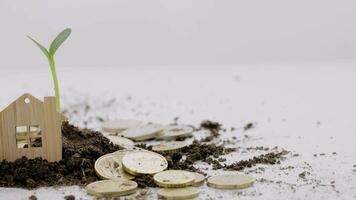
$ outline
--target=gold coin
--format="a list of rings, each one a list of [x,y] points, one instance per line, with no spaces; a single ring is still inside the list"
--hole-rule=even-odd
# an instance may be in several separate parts
[[[211,187],[219,189],[242,189],[247,188],[253,185],[255,180],[251,177],[243,174],[227,174],[225,175],[221,175],[210,177],[207,182],[208,186]]]
[[[122,165],[121,161],[116,158],[111,154],[106,154],[97,159],[95,163],[94,168],[98,176],[104,179],[116,179],[120,178],[127,179],[133,179],[134,177],[124,171]]]
[[[106,136],[112,143],[119,146],[123,148],[132,148],[130,147],[134,146],[134,142],[131,140],[127,138],[121,137],[122,136],[108,135],[110,136]]]
[[[115,133],[119,133],[127,129],[134,128],[139,126],[143,123],[141,121],[135,120],[117,120],[113,121],[108,121],[103,123],[102,126],[102,130],[108,132]]]
[[[174,141],[170,142],[164,142],[160,144],[152,146],[152,150],[155,151],[161,152],[174,151],[185,147],[188,146],[188,143],[184,141]]]
[[[153,175],[164,170],[168,167],[168,163],[166,159],[161,155],[153,152],[147,151],[136,151],[125,154],[122,159],[122,163],[124,167],[125,171],[129,172],[129,173],[134,175],[149,174]]]
[[[121,179],[117,179],[115,180],[104,180],[91,183],[86,186],[86,191],[87,189],[88,194],[93,195],[97,197],[114,197],[127,195],[135,193],[135,192],[137,188],[137,183],[133,181]]]
[[[202,174],[195,172],[189,172],[192,173],[195,177],[195,179],[192,185],[193,186],[197,187],[202,185],[203,184],[205,180],[205,176]]]
[[[173,125],[175,126],[168,126],[164,127],[164,129],[163,133],[159,138],[167,140],[170,140],[179,137],[183,137],[192,135],[192,134],[194,130],[192,127],[186,126],[177,126]]]
[[[167,199],[168,200],[181,200],[192,199],[198,196],[200,192],[199,189],[198,189],[194,187],[186,187],[184,188],[162,188],[158,190],[158,197]]]
[[[142,126],[126,130],[122,134],[124,137],[132,139],[136,141],[142,141],[154,138],[160,135],[163,130],[163,126],[162,126],[158,124],[148,124]]]
[[[188,171],[180,170],[166,170],[168,171],[163,171],[156,174],[153,176],[155,183],[161,187],[172,188],[176,188],[189,186],[193,184],[196,178],[194,174]]]

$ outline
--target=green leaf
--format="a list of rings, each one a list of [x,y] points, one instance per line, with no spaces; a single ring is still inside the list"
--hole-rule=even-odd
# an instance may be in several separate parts
[[[41,50],[45,55],[48,59],[49,57],[49,53],[47,49],[35,40],[29,36],[26,36],[35,43]]]
[[[49,54],[52,56],[54,55],[57,50],[61,45],[69,36],[71,33],[71,29],[69,28],[67,28],[64,30],[55,38],[50,46],[49,50]]]

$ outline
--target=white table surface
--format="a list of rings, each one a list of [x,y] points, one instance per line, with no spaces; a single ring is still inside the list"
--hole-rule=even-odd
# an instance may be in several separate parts
[[[81,112],[76,116],[71,116],[70,120],[77,125],[84,126],[84,122],[98,116],[108,119],[134,119],[165,124],[173,122],[174,117],[179,117],[179,123],[197,125],[206,118],[220,122],[227,128],[236,127],[235,131],[226,133],[221,137],[228,138],[235,136],[240,140],[235,146],[244,148],[256,146],[279,147],[300,155],[296,157],[290,156],[279,165],[259,165],[253,168],[264,167],[266,171],[257,173],[248,169],[244,170],[257,179],[256,184],[251,188],[243,190],[223,191],[202,187],[199,199],[302,199],[356,199],[356,126],[356,64],[343,64],[293,65],[221,67],[133,67],[119,68],[109,67],[87,68],[67,68],[58,66],[63,108],[83,110],[82,102],[88,101],[92,108],[88,113]],[[0,89],[1,87],[0,109],[2,109],[23,93],[28,92],[39,98],[52,94],[52,84],[49,69],[8,69],[1,67]],[[73,194],[78,199],[92,199],[81,187],[45,188],[30,190],[7,188],[0,188],[0,199],[26,199],[34,193],[39,199],[63,199],[64,195]],[[227,155],[227,163],[244,159],[263,153],[258,151],[244,153],[240,152]],[[256,123],[256,128],[243,132],[242,127],[249,122]],[[100,129],[100,124],[93,119],[87,126],[96,129]],[[148,190],[148,199],[156,199],[156,190]],[[309,172],[304,180],[297,175],[304,171]],[[109,107],[103,106],[113,98],[117,100]],[[207,170],[209,175],[218,174],[224,172]],[[292,169],[281,170],[281,168],[293,165]],[[248,139],[242,139],[248,134]],[[262,182],[261,178],[269,180]]]

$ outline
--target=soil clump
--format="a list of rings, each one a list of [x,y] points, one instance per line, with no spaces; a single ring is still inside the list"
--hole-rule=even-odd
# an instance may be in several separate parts
[[[220,123],[211,121],[210,120],[206,120],[202,122],[201,123],[199,129],[205,129],[209,131],[210,133],[210,135],[200,141],[204,142],[209,142],[216,138],[220,136],[220,132],[222,129],[222,125]]]
[[[41,186],[68,185],[84,185],[101,179],[95,174],[94,165],[96,159],[105,154],[120,150],[120,147],[114,145],[99,132],[86,129],[80,129],[72,125],[67,122],[63,122],[62,127],[62,141],[63,139],[62,159],[58,162],[48,162],[47,160],[40,158],[30,159],[23,157],[12,162],[4,160],[0,163],[0,187],[18,187],[31,189]]]

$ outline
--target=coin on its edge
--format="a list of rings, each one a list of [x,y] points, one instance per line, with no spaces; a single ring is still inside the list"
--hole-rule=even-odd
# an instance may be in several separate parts
[[[174,151],[185,147],[188,146],[188,143],[184,141],[174,141],[170,142],[164,142],[160,144],[152,146],[152,149],[153,151],[162,152]]]
[[[194,187],[185,187],[183,188],[162,188],[158,190],[158,197],[164,198],[170,200],[179,200],[192,199],[198,196],[200,192],[199,189],[198,189]]]
[[[116,158],[113,154],[107,154],[102,156],[97,159],[94,165],[95,172],[96,172],[98,176],[104,179],[116,179],[120,178],[127,179],[133,179],[134,177],[124,171],[122,165],[121,161]]]
[[[85,189],[89,193],[87,194],[93,195],[97,197],[109,197],[122,196],[131,194],[135,193],[135,192],[137,188],[137,183],[133,181],[121,179],[118,179],[114,180],[103,180],[94,182],[87,185]]]
[[[189,186],[193,184],[196,178],[196,176],[192,173],[188,171],[180,170],[166,170],[168,171],[163,171],[156,174],[153,176],[155,183],[161,187],[172,188],[176,188]]]
[[[130,128],[134,128],[139,126],[143,123],[141,121],[135,120],[115,120],[113,121],[108,121],[103,123],[102,126],[102,130],[108,132],[115,133],[119,133],[125,130]]]
[[[163,134],[158,138],[163,139],[170,140],[175,138],[178,137],[184,137],[192,135],[192,134],[194,131],[193,127],[185,126],[170,125],[165,127],[164,128]]]
[[[211,187],[219,189],[242,189],[247,188],[253,185],[255,180],[255,179],[249,176],[242,174],[224,174],[226,175],[221,175],[215,176],[208,178],[207,183],[209,187]]]
[[[168,167],[168,163],[166,159],[161,155],[153,152],[147,151],[136,151],[125,154],[122,159],[122,163],[124,167],[125,171],[126,171],[133,175],[149,174],[153,175],[164,170]]]

